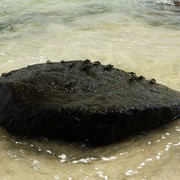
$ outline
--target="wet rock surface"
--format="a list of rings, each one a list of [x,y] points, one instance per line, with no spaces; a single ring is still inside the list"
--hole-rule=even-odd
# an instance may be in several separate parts
[[[95,62],[91,63],[88,59],[84,61],[64,61],[53,63],[49,61],[44,64],[39,64],[2,74],[0,78],[0,125],[6,128],[8,132],[18,135],[30,137],[46,137],[59,139],[72,142],[79,142],[91,145],[102,145],[112,143],[140,132],[153,129],[176,119],[180,116],[180,92],[175,91],[165,86],[156,83],[156,79],[147,80],[142,76],[138,76],[133,72],[128,73],[115,68],[111,65],[103,65],[99,62]]]
[[[178,0],[173,0],[173,1],[175,5],[176,6],[180,6],[180,1]]]

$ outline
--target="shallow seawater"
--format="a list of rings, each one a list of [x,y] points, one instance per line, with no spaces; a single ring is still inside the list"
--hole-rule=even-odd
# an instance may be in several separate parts
[[[110,2],[103,0],[93,0],[89,1],[79,0],[28,0],[24,1],[18,0],[1,0],[0,5],[0,73],[5,72],[32,64],[45,62],[48,60],[55,61],[81,59],[90,59],[93,61],[100,61],[104,64],[112,64],[117,67],[127,71],[133,71],[140,75],[144,75],[147,79],[156,78],[157,82],[168,86],[180,92],[180,8],[163,4],[152,0],[114,0]],[[169,179],[178,180],[180,176],[180,119],[161,128],[148,133],[127,139],[122,142],[103,147],[93,148],[87,148],[82,145],[68,144],[58,141],[49,140],[45,138],[40,140],[32,140],[24,139],[8,134],[4,129],[0,128],[0,180],[38,179],[49,180],[68,180],[72,179],[83,180],[105,179],[120,180],[138,180]]]

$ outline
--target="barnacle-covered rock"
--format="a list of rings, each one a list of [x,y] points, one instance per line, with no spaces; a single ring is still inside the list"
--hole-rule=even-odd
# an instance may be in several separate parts
[[[34,65],[7,73],[2,74],[0,78],[0,125],[4,127],[11,133],[31,137],[50,137],[72,142],[80,142],[92,145],[102,145],[112,143],[132,135],[158,127],[173,120],[177,119],[180,114],[180,93],[162,85],[156,83],[155,79],[147,80],[142,76],[138,76],[132,72],[128,73],[109,65],[104,66],[99,62],[91,63],[89,59],[84,61],[63,61],[53,63],[49,61],[47,63]]]

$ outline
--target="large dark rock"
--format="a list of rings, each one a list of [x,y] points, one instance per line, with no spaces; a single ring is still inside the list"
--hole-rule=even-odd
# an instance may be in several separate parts
[[[34,65],[4,74],[0,78],[0,125],[4,127],[11,133],[31,137],[37,137],[41,136],[60,139],[68,141],[87,143],[93,145],[98,145],[111,143],[143,131],[149,130],[171,121],[177,119],[180,114],[180,93],[162,85],[156,83],[154,79],[148,81],[142,76],[136,76],[135,73],[127,73],[121,70],[115,68],[111,65],[102,65],[98,62],[91,63],[88,59],[85,61],[74,61],[40,64]]]

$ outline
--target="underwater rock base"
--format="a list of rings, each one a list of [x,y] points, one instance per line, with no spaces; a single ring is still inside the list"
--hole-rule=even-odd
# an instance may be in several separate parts
[[[78,61],[56,62],[53,63],[49,61],[47,63],[34,65],[7,73],[3,73],[0,79],[0,125],[4,127],[7,131],[13,134],[34,138],[35,137],[45,137],[58,139],[70,142],[79,142],[95,146],[109,144],[123,139],[141,132],[151,130],[176,119],[180,116],[180,92],[175,91],[165,86],[156,83],[155,79],[147,80],[142,76],[137,76],[132,72],[127,73],[110,65],[103,65],[99,62],[92,62],[89,60],[82,61]]]

